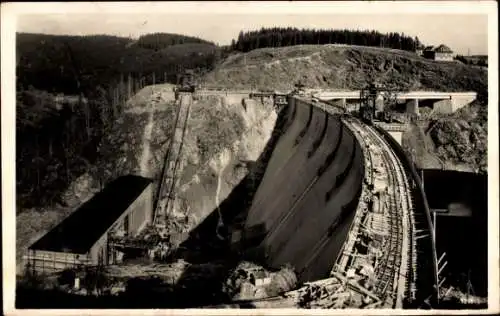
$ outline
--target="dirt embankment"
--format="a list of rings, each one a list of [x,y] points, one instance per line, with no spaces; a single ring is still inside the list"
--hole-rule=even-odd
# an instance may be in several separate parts
[[[319,88],[358,89],[376,78],[381,83],[404,89],[430,89],[448,91],[477,91],[481,93],[486,92],[487,82],[487,71],[465,65],[459,62],[440,62],[428,60],[409,52],[371,47],[326,45],[302,45],[289,47],[257,49],[244,54],[236,54],[229,57],[219,66],[204,78],[207,85],[231,88],[244,87],[287,89],[293,89],[295,83],[300,79],[306,86]]]
[[[242,106],[242,100],[229,102],[223,97],[213,97],[195,101],[192,106],[185,139],[180,170],[181,186],[177,191],[179,197],[177,210],[190,217],[189,226],[193,227],[217,207],[216,201],[221,202],[248,172],[245,162],[255,160],[264,148],[273,129],[276,118],[276,114],[271,104],[254,104],[246,109]],[[101,145],[98,167],[75,180],[64,195],[64,201],[68,206],[59,206],[45,210],[36,209],[24,210],[18,215],[16,223],[17,234],[16,238],[17,258],[20,259],[25,249],[88,199],[109,181],[121,175],[130,174],[139,174],[159,181],[169,141],[174,129],[175,113],[173,94],[170,86],[161,85],[143,89],[128,102],[121,117],[107,134]]]

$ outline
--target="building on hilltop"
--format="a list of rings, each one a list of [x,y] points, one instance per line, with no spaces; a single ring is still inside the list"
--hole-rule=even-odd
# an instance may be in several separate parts
[[[127,175],[116,179],[71,214],[45,235],[29,247],[27,255],[24,257],[26,266],[34,272],[43,273],[60,271],[68,268],[112,264],[116,262],[116,255],[108,245],[109,236],[118,230],[129,236],[134,236],[152,220],[152,180],[134,175]]]
[[[453,51],[447,46],[443,44],[440,45],[436,47],[430,46],[429,46],[425,48],[423,52],[423,56],[426,58],[431,59],[438,61],[453,61]]]

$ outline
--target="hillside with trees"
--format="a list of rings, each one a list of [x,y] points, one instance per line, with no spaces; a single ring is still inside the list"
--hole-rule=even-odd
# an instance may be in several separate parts
[[[133,44],[143,48],[150,49],[160,50],[174,45],[191,44],[205,44],[215,46],[215,44],[211,42],[195,37],[169,33],[151,33],[139,37],[137,42]]]
[[[371,46],[376,47],[397,49],[409,51],[415,51],[415,49],[423,45],[417,37],[413,38],[402,33],[393,32],[384,34],[376,31],[361,30],[350,30],[302,29],[287,27],[289,28],[263,28],[257,31],[244,32],[240,32],[237,39],[232,41],[231,48],[236,51],[245,52],[260,48],[273,47],[281,47],[299,45],[345,44],[350,45]]]
[[[87,168],[95,162],[98,157],[100,140],[118,114],[113,115],[104,100],[94,99],[72,106],[67,103],[62,104],[62,109],[58,110],[53,95],[46,92],[32,89],[18,91],[17,99],[16,150],[16,172],[18,205],[27,207],[53,204],[62,202],[59,195],[76,177],[85,172]]]
[[[62,202],[59,195],[73,180],[94,166],[101,153],[100,143],[104,134],[111,130],[121,115],[124,102],[143,87],[154,83],[175,82],[178,73],[184,68],[192,68],[200,72],[206,72],[212,69],[217,55],[217,48],[214,44],[195,38],[172,34],[156,34],[151,37],[145,36],[146,40],[154,39],[161,49],[143,47],[130,39],[106,35],[84,36],[63,36],[17,33],[17,80],[16,130],[17,146],[16,153],[17,195],[19,207],[38,207]]]
[[[184,68],[191,68],[208,71],[212,68],[216,57],[217,47],[213,44],[196,38],[167,34],[160,34],[150,37],[144,37],[141,41],[154,41],[157,48],[148,44],[143,47],[140,41],[135,42],[131,39],[105,35],[81,36],[59,36],[51,35],[18,33],[17,38],[17,84],[26,88],[30,85],[37,89],[53,92],[62,92],[66,94],[75,94],[94,90],[96,86],[107,86],[115,84],[122,75],[145,80],[147,85],[153,83],[153,78],[157,82],[174,82],[179,71]]]
[[[421,44],[419,39],[396,33],[383,34],[375,31],[319,30],[288,28],[268,28],[249,32],[241,32],[230,46],[221,47],[199,38],[167,33],[157,33],[145,35],[136,40],[108,35],[78,36],[61,36],[23,33],[17,34],[17,165],[17,186],[19,202],[30,206],[44,205],[58,200],[57,196],[75,178],[94,164],[100,153],[100,140],[107,131],[112,130],[114,122],[120,119],[123,103],[137,91],[152,83],[176,82],[177,74],[185,68],[194,69],[203,79],[203,84],[231,88],[244,87],[289,89],[300,79],[309,86],[355,89],[365,84],[375,76],[383,83],[400,86],[405,89],[475,90],[479,92],[482,101],[487,93],[487,76],[484,70],[460,64],[445,64],[422,59],[410,51]],[[361,45],[376,47],[347,46],[334,48],[320,45],[303,45],[329,43]],[[58,94],[63,94],[62,101],[55,101]],[[396,48],[392,52],[383,48]]]

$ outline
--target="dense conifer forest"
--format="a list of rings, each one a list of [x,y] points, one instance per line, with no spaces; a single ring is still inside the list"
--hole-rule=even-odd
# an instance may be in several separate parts
[[[157,50],[166,48],[170,46],[177,45],[193,43],[198,44],[202,44],[215,45],[214,43],[195,37],[181,35],[177,34],[159,33],[152,33],[145,35],[141,36],[137,41],[136,45],[148,49],[155,49]]]
[[[19,206],[41,206],[61,202],[59,195],[63,189],[77,177],[93,167],[101,152],[100,140],[120,116],[123,102],[143,87],[154,83],[175,82],[177,73],[186,68],[193,68],[199,72],[211,70],[218,49],[214,44],[201,39],[174,34],[157,33],[144,36],[135,41],[131,39],[105,35],[83,36],[60,36],[40,34],[22,34],[17,34],[17,87],[16,126],[17,148],[16,152],[17,192]]]
[[[274,47],[280,47],[297,45],[328,44],[341,44],[379,47],[413,51],[424,46],[417,37],[412,37],[394,32],[385,34],[375,31],[344,30],[302,29],[290,28],[263,28],[257,31],[244,32],[240,32],[237,39],[232,41],[231,49],[246,52],[257,48]]]

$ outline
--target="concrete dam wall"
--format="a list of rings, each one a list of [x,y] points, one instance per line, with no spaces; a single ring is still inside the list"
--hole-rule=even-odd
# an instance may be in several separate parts
[[[332,267],[346,238],[358,204],[364,175],[363,154],[360,146],[352,132],[343,125],[339,116],[331,115],[303,101],[289,97],[289,105],[282,111],[286,111],[286,122],[281,135],[274,149],[259,187],[256,192],[245,223],[245,229],[249,230],[253,227],[264,226],[264,238],[258,247],[263,259],[268,266],[278,269],[286,264],[292,264],[298,274],[299,281],[304,282],[328,277]]]

